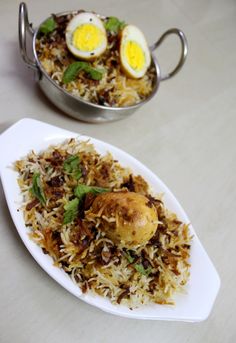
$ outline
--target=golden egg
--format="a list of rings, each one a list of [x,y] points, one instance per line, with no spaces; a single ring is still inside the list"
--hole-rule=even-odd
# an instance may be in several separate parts
[[[148,198],[140,194],[132,192],[112,192],[98,195],[95,199],[89,211],[89,216],[94,216],[99,224],[98,227],[105,232],[107,237],[111,239],[114,243],[119,244],[125,247],[131,248],[136,246],[145,244],[152,238],[156,231],[158,223],[158,219],[156,210],[153,204],[149,200]]]

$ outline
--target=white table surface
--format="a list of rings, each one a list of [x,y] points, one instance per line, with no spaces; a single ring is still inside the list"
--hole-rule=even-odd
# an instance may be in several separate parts
[[[78,300],[53,281],[34,261],[23,245],[10,218],[3,192],[0,185],[0,271],[0,343],[8,343],[101,342],[178,342],[198,342],[231,343],[236,342],[236,267],[236,219],[236,92],[236,0],[195,1],[177,0],[156,1],[152,0],[106,0],[94,1],[56,0],[28,1],[29,17],[36,27],[49,13],[80,8],[116,16],[139,26],[152,44],[168,27],[179,27],[185,32],[189,43],[189,54],[186,64],[179,74],[171,80],[163,82],[156,97],[132,116],[122,121],[97,125],[79,122],[67,116],[48,102],[35,83],[32,73],[22,62],[18,51],[17,18],[19,1],[0,0],[0,62],[0,133],[22,117],[32,117],[74,131],[86,134],[113,144],[129,152],[153,170],[172,190],[188,213],[198,235],[219,273],[222,283],[220,291],[210,316],[206,321],[196,324],[172,322],[139,321],[121,318],[106,314]],[[178,45],[171,37],[158,51],[158,58],[163,70],[173,66],[177,59]]]

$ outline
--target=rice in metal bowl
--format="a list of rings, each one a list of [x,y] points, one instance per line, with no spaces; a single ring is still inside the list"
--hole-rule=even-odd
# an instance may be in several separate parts
[[[189,262],[191,238],[187,224],[180,221],[175,214],[166,209],[161,196],[152,195],[149,186],[142,176],[136,175],[130,170],[121,166],[110,154],[100,155],[89,141],[81,141],[74,139],[70,139],[57,146],[51,146],[37,155],[33,150],[24,158],[15,162],[14,168],[19,172],[18,182],[23,196],[23,203],[22,208],[26,226],[30,228],[30,236],[43,250],[47,254],[51,256],[56,266],[63,269],[84,292],[92,292],[108,298],[115,304],[122,304],[131,308],[135,308],[147,303],[174,304],[174,292],[182,292],[190,274],[190,266]],[[119,216],[124,216],[120,211],[121,201],[109,212],[105,207],[104,194],[111,194],[114,199],[118,193],[120,198],[133,194],[146,199],[146,206],[155,210],[157,220],[155,230],[149,240],[128,245],[121,241],[114,240],[108,231],[118,225]],[[96,199],[100,200],[99,211],[95,210]],[[130,220],[125,216],[124,222]]]
[[[95,72],[95,77],[85,71],[81,71],[74,79],[67,82],[64,77],[66,71],[70,66],[73,74],[73,64],[78,63],[79,59],[74,56],[69,50],[66,43],[65,34],[66,28],[69,22],[77,15],[84,11],[78,11],[65,15],[52,15],[42,26],[39,30],[36,41],[36,53],[42,67],[52,80],[68,92],[83,99],[84,100],[95,104],[114,107],[124,107],[134,105],[146,99],[152,94],[156,81],[156,70],[153,62],[152,62],[145,75],[138,79],[134,79],[127,76],[122,70],[119,48],[120,44],[120,30],[109,30],[107,24],[112,17],[102,17],[100,18],[106,28],[108,45],[105,52],[86,65]],[[102,72],[101,77],[97,77],[100,72]],[[117,22],[121,25],[123,22]]]

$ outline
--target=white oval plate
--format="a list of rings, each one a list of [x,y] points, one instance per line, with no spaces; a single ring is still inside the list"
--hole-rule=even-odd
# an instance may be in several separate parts
[[[67,290],[80,299],[109,313],[121,316],[139,319],[162,320],[190,321],[192,322],[205,320],[208,316],[211,310],[220,286],[220,279],[212,263],[196,235],[192,226],[190,225],[191,234],[195,235],[192,242],[190,264],[191,262],[191,276],[186,288],[186,294],[179,294],[175,296],[176,306],[154,304],[141,307],[133,310],[121,305],[112,305],[109,300],[99,296],[88,294],[83,294],[78,286],[76,286],[65,272],[57,267],[53,266],[51,257],[43,253],[41,248],[28,238],[28,230],[25,226],[22,211],[17,212],[22,200],[19,187],[17,183],[17,174],[11,167],[15,161],[27,155],[32,149],[38,152],[46,148],[50,145],[57,144],[70,137],[78,137],[82,140],[90,139],[97,151],[103,154],[108,151],[124,166],[130,167],[134,173],[142,175],[148,182],[155,193],[164,193],[164,202],[167,208],[176,213],[182,221],[188,223],[190,222],[186,214],[177,200],[171,192],[160,179],[142,164],[130,155],[119,149],[113,146],[98,140],[72,132],[38,121],[26,118],[19,121],[3,133],[0,137],[0,148],[1,152],[0,167],[0,174],[8,206],[13,220],[20,236],[28,250],[41,267],[55,280]]]

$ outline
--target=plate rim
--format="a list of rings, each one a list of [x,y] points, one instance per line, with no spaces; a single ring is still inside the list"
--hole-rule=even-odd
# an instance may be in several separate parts
[[[129,313],[121,313],[111,309],[94,303],[88,296],[81,293],[80,296],[71,289],[56,278],[54,276],[36,255],[30,246],[30,242],[32,242],[29,238],[25,239],[19,227],[12,209],[12,200],[6,188],[4,173],[4,169],[6,166],[1,159],[0,164],[0,174],[3,188],[9,210],[15,226],[25,246],[35,260],[45,272],[61,286],[78,298],[93,306],[111,314],[129,318],[144,320],[159,320],[174,321],[197,322],[207,319],[211,311],[220,287],[220,278],[213,264],[196,233],[192,225],[190,225],[196,240],[207,258],[216,277],[215,294],[207,312],[203,316],[193,317],[163,317],[143,316],[137,315],[135,310]],[[60,131],[65,134],[90,139],[94,142],[107,146],[107,151],[115,150],[129,159],[130,159],[146,172],[149,174],[161,184],[162,188],[166,189],[169,195],[171,195],[175,203],[184,216],[184,220],[190,221],[185,211],[177,199],[172,192],[159,177],[141,162],[125,151],[113,145],[86,135],[79,135],[78,133],[58,127],[54,125],[33,119],[27,117],[19,120],[4,131],[0,136],[0,148],[4,139],[11,135],[14,131],[18,129],[23,125],[31,124],[40,126],[44,125],[48,127],[52,130]],[[115,307],[119,306],[120,309],[122,305],[112,305]],[[28,148],[27,152],[35,147]],[[64,274],[71,280],[67,274],[63,271]],[[51,267],[62,270],[52,265]],[[33,241],[33,244],[41,250]],[[51,145],[50,141],[47,146]],[[66,139],[65,135],[63,139]]]

